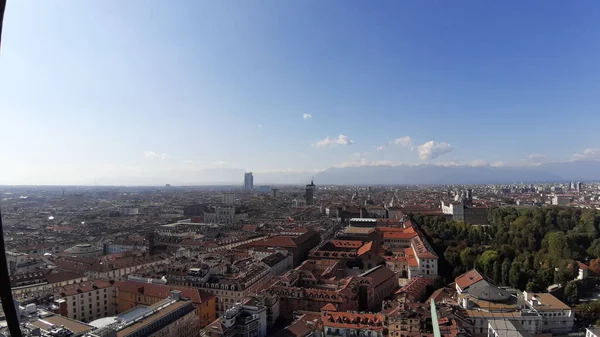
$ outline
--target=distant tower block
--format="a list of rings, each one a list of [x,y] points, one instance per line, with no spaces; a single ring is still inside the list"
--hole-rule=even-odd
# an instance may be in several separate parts
[[[272,194],[272,198],[276,198],[274,199],[278,198],[279,190],[279,189],[274,188],[271,190]]]
[[[314,203],[314,198],[315,186],[313,182],[313,180],[311,180],[311,183],[306,185],[305,200],[307,206],[309,205],[313,205]]]
[[[249,172],[244,174],[244,189],[245,191],[249,191],[253,190],[253,173],[251,172]]]
[[[154,254],[155,238],[155,233],[153,232],[148,232],[146,236],[147,241],[147,245],[148,255],[152,255]]]

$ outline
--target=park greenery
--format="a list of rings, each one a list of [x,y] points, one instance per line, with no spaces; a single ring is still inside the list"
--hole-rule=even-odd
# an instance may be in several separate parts
[[[565,207],[528,208],[500,207],[489,210],[489,226],[473,225],[440,217],[431,217],[418,214],[410,214],[411,219],[422,228],[436,252],[440,257],[439,274],[449,281],[469,270],[475,268],[489,277],[499,286],[509,286],[522,290],[538,292],[545,291],[550,284],[561,284],[564,288],[567,303],[576,303],[578,296],[578,284],[573,281],[578,275],[578,261],[589,264],[591,274],[600,275],[600,211]]]

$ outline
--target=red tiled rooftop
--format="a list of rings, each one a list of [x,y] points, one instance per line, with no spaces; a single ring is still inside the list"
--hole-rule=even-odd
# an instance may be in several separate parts
[[[75,295],[79,293],[89,292],[94,290],[108,288],[114,284],[109,281],[103,280],[96,280],[94,281],[87,281],[62,287],[56,289],[55,292],[60,294],[61,297]]]
[[[145,283],[144,282],[130,281],[123,281],[121,282],[116,282],[115,284],[119,291],[134,293],[138,293],[153,297],[163,298],[167,298],[172,290],[180,290],[184,296],[192,300],[196,305],[207,301],[214,296],[214,295],[196,288],[190,288],[166,285]]]
[[[329,242],[334,246],[337,248],[343,248],[341,247],[348,248],[358,248],[364,245],[362,241],[346,240],[330,240]]]
[[[373,245],[373,242],[371,241],[367,243],[366,243],[361,247],[359,248],[357,253],[359,256],[364,254],[368,252],[372,249]]]
[[[477,270],[473,269],[464,274],[461,275],[455,279],[456,284],[463,290],[479,281],[483,280],[483,277]]]
[[[338,312],[326,312],[323,317],[323,324],[326,326],[357,329],[383,330],[384,316],[380,313],[360,313]]]
[[[337,311],[336,307],[331,303],[327,303],[326,305],[321,308],[321,311],[329,311],[333,312]]]

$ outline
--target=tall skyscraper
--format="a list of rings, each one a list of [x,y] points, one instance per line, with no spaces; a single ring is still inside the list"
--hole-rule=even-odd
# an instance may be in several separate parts
[[[248,191],[253,190],[253,176],[252,172],[249,172],[244,174],[244,190]]]
[[[306,205],[313,205],[314,203],[314,198],[315,186],[313,182],[313,180],[311,180],[311,183],[306,185],[306,192],[305,197]]]

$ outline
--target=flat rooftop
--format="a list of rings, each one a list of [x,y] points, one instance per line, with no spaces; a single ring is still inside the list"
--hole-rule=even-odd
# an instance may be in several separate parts
[[[78,321],[72,320],[68,318],[57,315],[52,316],[48,317],[31,322],[31,324],[43,330],[47,331],[51,330],[53,326],[63,326],[71,331],[75,334],[79,334],[84,333],[93,329],[93,326],[88,325]]]
[[[147,317],[132,325],[122,330],[117,332],[117,337],[123,337],[127,336],[140,329],[165,316],[188,304],[191,301],[188,300],[184,301],[179,301],[172,304]],[[162,302],[156,303],[158,304]]]

